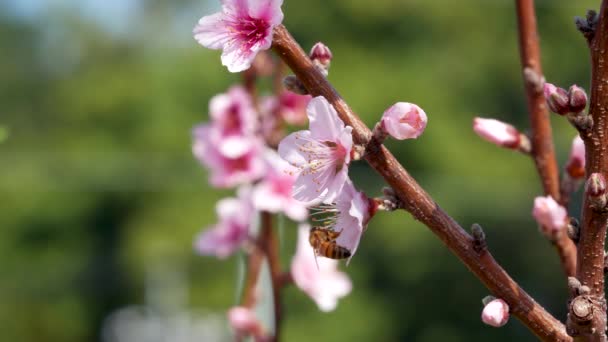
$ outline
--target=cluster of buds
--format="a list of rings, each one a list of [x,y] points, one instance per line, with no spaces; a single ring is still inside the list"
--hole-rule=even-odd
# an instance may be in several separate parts
[[[583,89],[576,85],[572,85],[567,91],[550,83],[545,83],[544,88],[544,95],[551,111],[562,116],[567,116],[569,121],[579,130],[587,130],[591,128],[593,124],[591,116],[586,114],[585,110],[588,100],[587,95]]]

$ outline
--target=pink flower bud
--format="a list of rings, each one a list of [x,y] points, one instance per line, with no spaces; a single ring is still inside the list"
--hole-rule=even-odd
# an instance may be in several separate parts
[[[317,42],[312,48],[309,55],[311,60],[316,64],[324,68],[324,69],[328,69],[332,60],[333,56],[329,48],[321,42]]]
[[[500,146],[512,149],[518,149],[521,144],[521,133],[513,126],[494,119],[488,119],[476,117],[473,122],[473,129],[479,136],[487,141]]]
[[[231,308],[228,312],[228,318],[230,325],[238,334],[248,336],[250,335],[255,337],[264,335],[263,329],[259,321],[252,310],[246,307],[238,306]]]
[[[486,324],[495,327],[500,327],[504,325],[508,322],[509,316],[509,306],[504,300],[500,299],[495,299],[490,302],[486,304],[482,312],[481,317],[482,321]]]
[[[585,188],[585,192],[592,206],[598,209],[602,209],[606,207],[607,201],[607,190],[606,181],[603,175],[599,173],[592,173],[588,179]]]
[[[585,146],[583,141],[578,134],[573,140],[570,155],[568,161],[566,165],[566,170],[569,176],[573,179],[580,179],[584,177],[585,173]]]
[[[534,218],[541,227],[543,233],[547,236],[551,238],[567,226],[568,222],[567,212],[565,208],[559,205],[551,196],[541,197],[540,196],[535,198],[534,205],[532,213]]]
[[[569,89],[568,93],[569,97],[570,112],[578,113],[584,110],[587,104],[587,95],[583,88],[579,87],[576,85],[572,85]]]
[[[425,112],[418,106],[412,103],[398,102],[385,111],[381,120],[381,124],[383,129],[394,138],[400,140],[416,138],[422,134],[427,124],[427,117]]]
[[[544,88],[544,95],[547,101],[549,107],[551,111],[560,115],[564,115],[570,112],[569,96],[565,89],[557,87],[550,83],[545,83]]]

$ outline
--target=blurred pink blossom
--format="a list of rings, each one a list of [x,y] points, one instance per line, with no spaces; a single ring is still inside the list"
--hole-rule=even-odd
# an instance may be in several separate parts
[[[548,230],[542,232],[550,236],[552,236],[566,227],[567,223],[567,213],[566,209],[557,203],[551,196],[541,197],[535,197],[533,210],[532,214],[537,222],[542,228]]]
[[[254,108],[250,96],[244,88],[240,86],[234,86],[225,93],[214,96],[210,101],[210,110],[211,126],[209,139],[213,139],[216,143],[219,151],[228,158],[237,158],[243,155],[250,149],[249,145],[252,137],[256,134],[257,122],[257,113]]]
[[[296,252],[291,265],[291,272],[295,285],[303,291],[315,301],[320,310],[325,312],[334,310],[337,305],[338,299],[343,297],[350,293],[352,286],[351,281],[345,273],[338,271],[338,261],[333,259],[321,258],[316,259],[315,253],[309,242],[309,236],[310,226],[306,224],[301,224],[298,231],[298,240]]]
[[[509,316],[509,306],[504,300],[500,299],[495,299],[490,302],[486,304],[482,312],[481,317],[482,321],[486,324],[495,327],[499,327],[503,326],[508,322]]]
[[[239,249],[248,238],[251,224],[254,219],[255,212],[253,208],[250,196],[250,189],[242,187],[239,191],[239,198],[226,198],[219,201],[216,206],[216,211],[218,216],[219,222],[215,225],[200,233],[195,242],[195,248],[201,255],[213,255],[221,259],[226,258]]]
[[[414,139],[420,136],[424,131],[427,124],[427,117],[425,112],[418,106],[412,103],[398,102],[386,110],[383,115],[381,122],[383,129],[392,137],[399,140],[410,139]]]
[[[292,196],[292,189],[296,178],[293,171],[289,171],[294,168],[281,158],[273,150],[267,150],[266,155],[266,159],[269,166],[267,171],[262,181],[255,185],[252,196],[254,205],[257,209],[274,213],[284,212],[291,220],[300,221],[306,219],[308,215],[308,211],[304,203],[295,200]]]
[[[238,72],[248,69],[258,52],[270,48],[272,41],[272,35],[274,27],[281,23],[284,17],[281,8],[283,0],[222,0],[222,11],[211,15],[202,17],[193,29],[194,37],[201,45],[211,49],[223,49],[221,59],[223,65],[227,67],[230,72]]]
[[[500,146],[514,149],[519,147],[520,141],[520,132],[513,126],[494,119],[488,119],[476,117],[473,122],[473,129],[478,135],[487,141]]]
[[[566,170],[570,176],[574,179],[579,179],[584,177],[585,173],[585,146],[583,141],[578,134],[573,140],[570,155],[566,165]]]
[[[340,192],[348,177],[348,166],[351,160],[352,140],[352,127],[344,125],[331,104],[323,97],[315,97],[309,103],[307,109],[310,130],[299,131],[291,134],[281,141],[278,150],[281,157],[297,168],[297,177],[293,190],[294,198],[308,204],[315,204],[321,202],[332,203]]]
[[[230,325],[236,332],[240,336],[252,336],[257,340],[255,341],[265,340],[265,333],[260,321],[257,318],[254,312],[249,308],[241,306],[231,307],[227,314]]]
[[[226,188],[249,183],[258,179],[265,173],[265,163],[263,157],[263,144],[257,137],[251,137],[243,143],[247,150],[243,151],[237,158],[230,158],[220,152],[219,147],[223,141],[214,139],[212,132],[212,127],[208,125],[199,125],[193,129],[193,152],[195,156],[202,164],[210,169],[210,182],[213,186]]]

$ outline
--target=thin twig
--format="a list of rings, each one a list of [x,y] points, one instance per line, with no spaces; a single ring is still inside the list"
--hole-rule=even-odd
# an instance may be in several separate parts
[[[453,218],[446,214],[416,182],[384,146],[366,152],[365,159],[385,180],[394,190],[408,212],[432,230],[444,243],[483,283],[494,295],[505,300],[511,306],[511,312],[543,341],[571,341],[563,325],[530,297],[505,271],[494,259],[489,252],[480,254],[474,251],[472,237],[463,230]],[[313,96],[324,96],[334,107],[345,124],[353,127],[353,139],[356,144],[367,144],[371,137],[371,132],[349,107],[327,80],[314,66],[301,48],[282,24],[274,29],[273,48],[291,69]]]
[[[531,154],[542,183],[545,196],[549,195],[562,204],[560,190],[559,172],[554,151],[554,147],[548,109],[543,93],[544,78],[542,72],[540,57],[540,49],[536,23],[536,17],[533,0],[516,0],[518,25],[520,57],[524,79],[528,109],[531,126],[531,137],[532,149]],[[561,264],[566,276],[574,276],[576,272],[576,247],[566,234],[559,234],[554,242],[555,246],[560,258]]]

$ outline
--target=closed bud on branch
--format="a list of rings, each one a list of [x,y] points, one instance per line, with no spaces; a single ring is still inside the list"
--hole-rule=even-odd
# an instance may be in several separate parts
[[[487,303],[486,303],[481,315],[481,320],[486,324],[495,327],[501,327],[505,325],[508,321],[509,317],[509,306],[504,300],[500,299],[494,299]]]
[[[606,181],[603,175],[599,173],[592,173],[588,179],[585,188],[585,192],[591,205],[595,208],[599,210],[604,209],[607,203]]]
[[[425,112],[418,106],[414,104],[405,102],[398,102],[385,111],[381,120],[381,129],[395,139],[400,140],[418,138],[425,130],[427,123],[427,117]]]
[[[570,155],[566,165],[566,171],[572,179],[580,179],[584,177],[585,173],[585,146],[583,141],[578,134],[573,140]]]
[[[550,196],[542,197],[540,196],[535,198],[532,214],[535,219],[540,226],[541,232],[551,240],[554,240],[559,233],[567,226],[568,222],[567,212],[565,208],[560,205]]]
[[[564,115],[570,112],[569,96],[566,90],[562,88],[557,87],[552,84],[547,82],[544,86],[544,95],[548,105],[551,111],[560,115]]]
[[[330,49],[326,45],[321,42],[317,42],[311,49],[309,56],[313,63],[323,69],[328,70],[333,56]]]
[[[483,139],[496,145],[510,149],[518,150],[525,153],[529,153],[531,149],[530,141],[527,136],[519,132],[516,128],[509,124],[494,119],[490,119],[475,117],[473,123],[473,130]]]
[[[578,113],[584,110],[587,104],[587,95],[583,88],[579,87],[576,85],[572,85],[569,89],[568,93],[569,99],[570,112]]]

